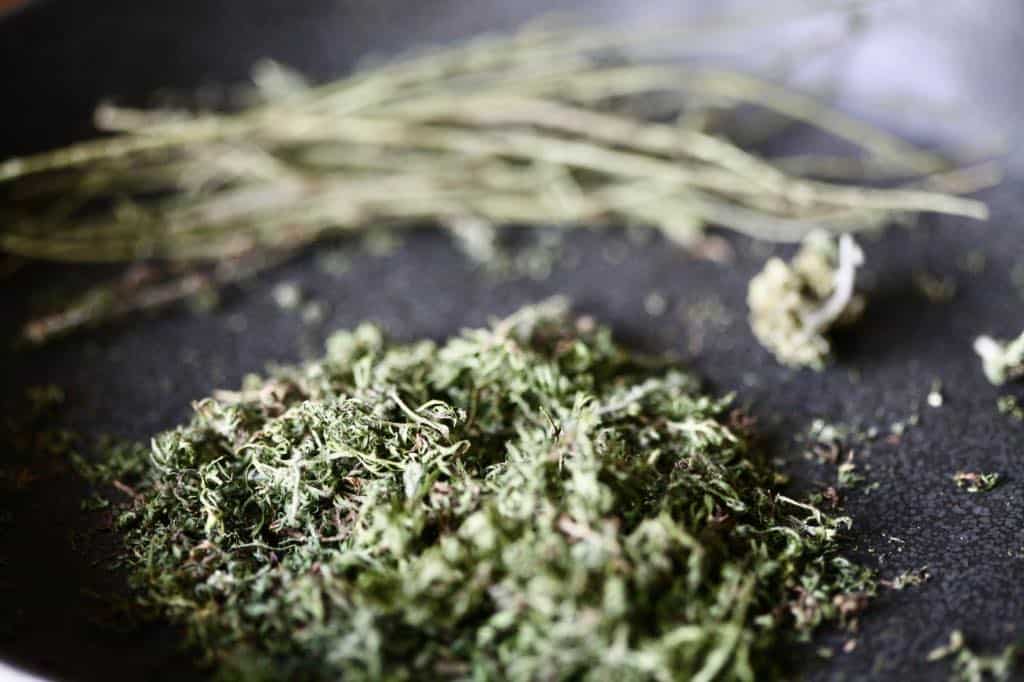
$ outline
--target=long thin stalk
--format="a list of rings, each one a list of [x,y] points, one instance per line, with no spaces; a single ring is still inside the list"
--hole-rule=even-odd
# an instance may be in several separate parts
[[[653,225],[681,244],[694,245],[707,224],[731,228],[759,239],[793,241],[815,228],[846,232],[876,228],[899,214],[930,211],[982,219],[988,214],[982,202],[961,196],[999,180],[989,165],[960,170],[946,159],[832,110],[812,98],[749,75],[676,59],[683,36],[697,44],[712,38],[694,26],[667,26],[648,31],[549,27],[485,39],[406,58],[315,88],[271,65],[260,76],[269,100],[236,114],[147,111],[106,106],[97,111],[97,125],[109,135],[54,151],[0,163],[0,190],[6,198],[0,209],[0,250],[19,257],[82,262],[173,261],[209,270],[211,263],[261,252],[291,252],[328,235],[424,221],[493,227],[517,223],[576,225],[595,221]],[[848,160],[831,157],[762,158],[720,132],[702,128],[710,110],[740,110],[751,105],[858,145],[862,155]],[[121,306],[129,310],[176,298],[189,290],[187,277],[176,284]],[[675,122],[636,114],[654,97],[678,109]],[[899,181],[884,188],[845,180],[875,180],[884,175]],[[832,2],[822,12],[861,4]],[[40,325],[60,332],[74,325]]]

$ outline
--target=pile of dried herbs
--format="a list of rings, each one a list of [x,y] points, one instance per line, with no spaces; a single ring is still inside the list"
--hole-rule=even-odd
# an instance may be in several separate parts
[[[764,678],[779,673],[774,647],[805,635],[824,621],[850,622],[875,586],[871,573],[836,554],[837,535],[849,523],[775,491],[776,476],[752,447],[747,420],[729,409],[729,400],[704,395],[692,377],[663,362],[630,355],[590,318],[573,319],[555,299],[437,345],[427,341],[395,346],[368,324],[330,338],[324,359],[247,380],[239,392],[221,392],[196,404],[192,422],[154,437],[149,451],[124,449],[91,469],[130,498],[119,519],[140,604],[183,626],[204,659],[232,678],[710,680]]]

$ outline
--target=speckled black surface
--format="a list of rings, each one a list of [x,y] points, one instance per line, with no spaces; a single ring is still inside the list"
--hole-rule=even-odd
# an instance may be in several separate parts
[[[1024,258],[1019,230],[1020,185],[1010,181],[987,195],[995,212],[989,225],[926,218],[914,231],[898,229],[865,244],[869,265],[861,282],[871,301],[864,321],[837,339],[838,364],[820,374],[782,369],[752,340],[745,323],[745,285],[769,251],[742,239],[731,239],[737,258],[730,267],[693,259],[658,240],[635,244],[619,232],[578,232],[568,239],[562,260],[545,279],[495,280],[473,270],[440,234],[415,231],[392,255],[356,258],[343,276],[325,273],[312,253],[226,296],[217,312],[200,314],[182,308],[31,351],[5,352],[0,361],[0,405],[10,405],[28,384],[55,383],[67,389],[67,421],[82,431],[140,438],[185,418],[190,401],[272,362],[290,362],[316,353],[328,331],[373,318],[398,338],[443,337],[554,293],[568,294],[580,312],[593,313],[638,349],[675,352],[719,391],[736,390],[741,403],[750,404],[787,470],[806,486],[826,481],[835,471],[806,461],[792,441],[816,418],[888,429],[916,413],[921,421],[894,443],[881,437],[857,453],[870,485],[848,495],[845,506],[855,521],[848,550],[890,576],[927,565],[933,579],[919,587],[882,594],[864,616],[855,649],[824,662],[809,650],[793,652],[798,676],[814,680],[881,679],[928,680],[947,674],[945,664],[924,664],[924,655],[959,627],[979,650],[994,651],[1024,633],[1024,426],[996,413],[995,400],[1003,392],[986,384],[970,346],[977,332],[1012,335],[1021,329],[1024,294],[1012,286],[1010,269]],[[163,84],[186,89],[205,82],[238,80],[256,57],[274,54],[315,73],[335,72],[371,48],[384,52],[423,37],[413,27],[429,10],[397,11],[398,3],[266,2],[107,3],[101,12],[95,3],[50,2],[0,22],[0,71],[4,79],[0,157],[36,150],[86,134],[90,107],[102,94],[119,93],[131,101]],[[158,627],[123,633],[95,621],[95,601],[88,593],[117,589],[120,578],[95,561],[109,552],[109,534],[88,532],[96,520],[78,511],[84,487],[66,472],[42,478],[5,501],[12,523],[0,525],[0,658],[57,679],[186,679],[194,674],[173,630]],[[41,294],[56,283],[68,287],[93,273],[33,266],[4,281],[0,294],[0,333],[8,339]],[[324,324],[310,327],[273,303],[272,287],[282,281],[299,283],[308,297],[327,305]],[[950,476],[959,469],[1002,472],[1006,481],[987,495],[970,495],[954,488]],[[913,274],[924,271],[956,280],[956,296],[948,303],[930,303],[914,288]],[[961,266],[965,253],[980,246],[987,259],[983,273],[970,273]],[[424,28],[429,40],[478,29],[468,18],[462,25]],[[643,298],[653,291],[667,299],[667,312],[654,318],[644,311]],[[924,398],[936,378],[944,385],[945,405],[929,408]],[[850,638],[826,633],[815,644],[837,648]],[[720,309],[724,315],[700,315],[701,306]]]

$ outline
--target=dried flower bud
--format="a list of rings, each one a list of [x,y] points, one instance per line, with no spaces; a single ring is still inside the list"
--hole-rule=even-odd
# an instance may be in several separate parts
[[[1024,332],[1018,337],[1011,341],[1000,341],[988,336],[979,336],[974,343],[974,350],[981,357],[984,373],[991,384],[998,385],[1024,377]]]
[[[751,280],[748,291],[751,326],[759,342],[773,353],[781,363],[792,366],[804,366],[821,369],[832,350],[825,333],[835,325],[848,323],[857,319],[863,311],[864,299],[853,292],[856,269],[863,264],[863,253],[849,235],[842,235],[838,242],[825,232],[817,231],[808,235],[790,264],[778,258],[769,259],[762,271]]]

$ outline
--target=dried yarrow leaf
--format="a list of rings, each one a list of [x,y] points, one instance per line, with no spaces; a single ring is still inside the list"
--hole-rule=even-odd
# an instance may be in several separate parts
[[[778,647],[805,637],[822,622],[852,623],[874,588],[873,574],[836,554],[838,536],[850,522],[776,492],[770,470],[724,400],[704,395],[691,375],[660,361],[632,356],[590,318],[572,319],[563,301],[551,300],[437,345],[429,341],[392,345],[370,324],[331,337],[324,359],[245,380],[243,387],[197,402],[191,422],[156,436],[150,448],[122,449],[95,471],[135,492],[119,519],[139,603],[161,618],[184,625],[193,646],[226,677],[291,679],[658,680],[762,679],[778,674]]]

